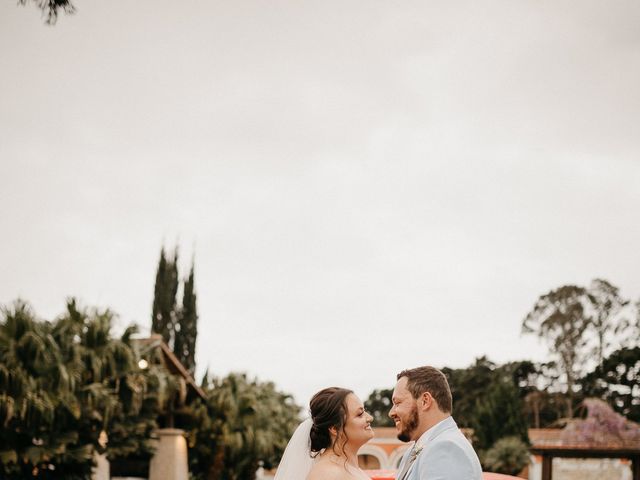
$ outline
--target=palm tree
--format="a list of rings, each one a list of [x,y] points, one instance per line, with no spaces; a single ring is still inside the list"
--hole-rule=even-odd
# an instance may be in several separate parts
[[[0,422],[2,430],[0,437],[1,474],[9,478],[46,477],[55,466],[51,461],[57,456],[74,459],[91,461],[91,453],[84,448],[72,448],[73,443],[77,438],[77,432],[66,430],[59,431],[55,429],[57,412],[63,410],[78,416],[78,404],[73,395],[77,380],[73,366],[69,367],[65,364],[63,356],[52,334],[52,325],[47,322],[37,322],[31,309],[25,302],[18,300],[9,308],[3,308],[0,329]]]
[[[256,380],[249,380],[245,374],[232,373],[220,380],[216,380],[210,385],[202,385],[207,391],[206,406],[200,405],[197,409],[201,424],[191,432],[190,441],[191,450],[190,454],[191,468],[198,478],[212,480],[222,478],[233,480],[253,480],[257,469],[262,462],[266,467],[276,466],[289,438],[298,423],[299,407],[294,404],[290,396],[277,391],[272,383],[261,383]]]
[[[109,432],[108,454],[114,456],[143,452],[149,456],[152,451],[150,439],[160,409],[158,397],[161,388],[154,375],[148,375],[137,366],[138,356],[130,341],[135,328],[131,327],[118,339],[111,337],[113,314],[109,311],[88,310],[79,308],[75,300],[70,299],[65,312],[53,322],[39,322],[26,302],[16,301],[12,308],[3,308],[0,332],[0,478],[50,477],[73,479],[90,479],[94,453],[106,450],[100,439],[102,431]]]
[[[147,370],[141,369],[138,364],[141,354],[130,337],[138,331],[136,326],[128,327],[120,338],[114,338],[111,333],[114,315],[111,311],[88,310],[78,308],[76,301],[72,298],[67,304],[67,311],[56,323],[56,338],[65,353],[66,360],[71,364],[77,364],[81,380],[76,391],[83,413],[76,420],[76,426],[81,433],[80,442],[93,445],[97,451],[106,452],[110,460],[129,458],[148,460],[154,451],[152,433],[157,427],[157,418],[163,407],[161,396],[167,389],[159,378],[170,374],[155,367]],[[103,431],[108,433],[108,443],[106,447],[100,443],[100,435]],[[66,422],[74,422],[69,417]]]

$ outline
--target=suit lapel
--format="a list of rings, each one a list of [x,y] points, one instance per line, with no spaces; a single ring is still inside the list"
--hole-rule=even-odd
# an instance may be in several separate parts
[[[428,448],[428,444],[443,432],[452,428],[458,428],[452,417],[448,417],[443,420],[424,433],[404,455],[401,465],[402,467],[396,480],[406,480],[413,469],[417,459],[417,455],[412,458],[412,453],[416,447],[421,449]]]
[[[417,448],[421,450],[428,447],[429,443],[431,442],[443,432],[452,428],[458,428],[452,417],[448,417],[443,420],[424,433],[416,442],[410,451],[403,466],[404,473],[402,477],[398,477],[398,480],[406,480],[412,471],[417,459],[417,454],[411,462],[410,452]]]
[[[413,458],[413,460],[409,459],[409,464],[404,475],[400,480],[404,480],[408,478],[410,473],[412,472],[414,466],[415,466],[417,458],[417,456]]]
[[[411,466],[410,457],[411,457],[411,453],[413,449],[413,446],[407,450],[404,455],[401,463],[402,467],[397,478],[397,480],[404,480]]]

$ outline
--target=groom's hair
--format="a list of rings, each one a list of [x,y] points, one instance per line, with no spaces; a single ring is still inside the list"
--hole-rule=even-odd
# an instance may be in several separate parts
[[[397,375],[397,381],[403,377],[407,377],[407,390],[410,392],[414,399],[418,399],[424,392],[429,392],[436,401],[440,410],[450,414],[452,411],[452,394],[446,376],[439,370],[430,366],[425,366],[404,370]]]

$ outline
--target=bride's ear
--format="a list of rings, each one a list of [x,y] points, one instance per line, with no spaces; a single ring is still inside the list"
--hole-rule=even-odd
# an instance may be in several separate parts
[[[331,426],[333,427],[329,427],[329,429],[328,429],[332,437],[337,437],[337,428],[336,430],[335,426]]]

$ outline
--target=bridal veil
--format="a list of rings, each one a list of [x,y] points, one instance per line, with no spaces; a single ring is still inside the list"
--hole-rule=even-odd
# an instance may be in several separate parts
[[[311,469],[314,463],[315,459],[311,457],[310,444],[310,433],[313,421],[310,419],[305,419],[297,428],[289,441],[276,472],[274,480],[305,480]]]

